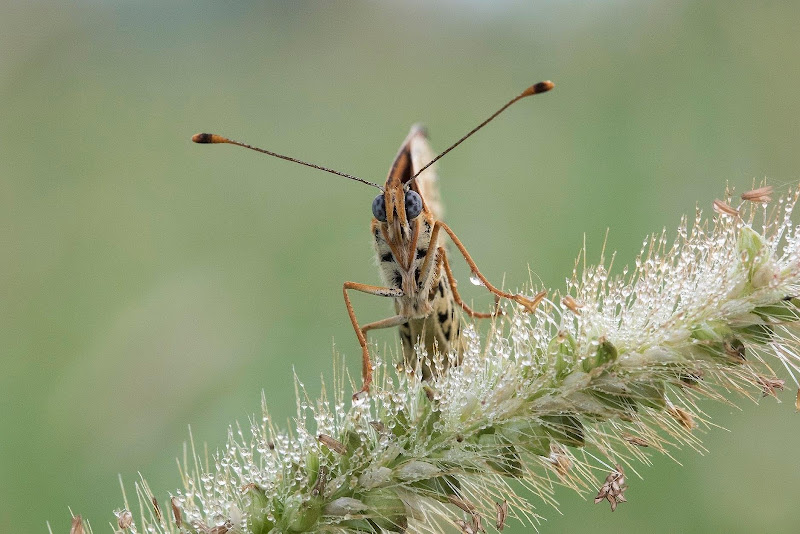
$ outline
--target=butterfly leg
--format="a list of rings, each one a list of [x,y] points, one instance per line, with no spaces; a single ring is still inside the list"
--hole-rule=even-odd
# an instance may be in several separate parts
[[[343,294],[348,313],[362,350],[362,375],[363,383],[362,388],[352,397],[357,398],[361,393],[365,393],[369,391],[369,387],[372,381],[372,369],[365,332],[371,329],[384,328],[397,325],[408,320],[406,317],[401,321],[399,320],[400,316],[391,317],[387,319],[371,323],[362,328],[359,325],[352,305],[348,294],[348,290],[354,290],[373,295],[394,298],[402,297],[404,293],[401,289],[368,285],[354,282],[345,282],[343,286]]]
[[[401,315],[397,315],[373,322],[368,324],[361,327],[361,331],[365,333],[370,330],[380,329],[385,328],[389,328],[400,325],[408,321],[409,317]]]
[[[509,299],[521,305],[530,313],[534,313],[535,309],[546,295],[546,291],[541,291],[531,299],[518,294],[514,294],[503,291],[492,285],[482,274],[462,243],[451,229],[446,224],[441,221],[436,221],[431,234],[431,242],[435,243],[441,228],[447,233],[466,261],[473,273],[483,284],[488,290],[497,296]],[[428,259],[426,256],[426,263]]]
[[[453,296],[454,301],[471,317],[476,318],[489,318],[494,317],[502,313],[499,307],[499,300],[496,294],[495,311],[487,313],[475,311],[463,301],[457,290],[457,283],[452,272],[446,255],[443,247],[439,247],[441,255],[443,259],[443,264]]]

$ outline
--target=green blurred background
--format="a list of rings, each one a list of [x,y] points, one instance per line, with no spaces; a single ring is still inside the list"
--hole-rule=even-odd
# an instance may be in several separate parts
[[[175,464],[191,424],[195,439],[214,449],[224,444],[227,425],[257,411],[262,388],[277,421],[294,414],[292,368],[316,395],[320,373],[330,377],[332,350],[341,351],[351,372],[359,373],[359,351],[341,299],[342,281],[378,282],[368,230],[373,190],[339,178],[230,147],[199,147],[188,140],[196,131],[214,131],[380,182],[411,123],[425,121],[435,148],[442,149],[527,85],[545,78],[556,82],[555,92],[520,103],[439,165],[448,220],[489,278],[516,285],[533,278],[561,288],[586,235],[591,263],[597,260],[607,227],[618,265],[632,262],[646,234],[676,227],[681,215],[722,195],[727,181],[741,191],[765,176],[775,185],[796,183],[800,174],[800,51],[798,2],[494,2],[186,2],[85,1],[79,2],[5,2],[0,9],[0,277],[0,350],[2,354],[0,433],[0,532],[44,532],[47,519],[57,532],[68,532],[70,506],[103,533],[121,501],[117,473],[130,485],[141,471],[162,498],[180,485]],[[800,526],[800,416],[794,413],[792,386],[779,403],[738,401],[742,409],[706,403],[716,423],[731,430],[713,429],[704,438],[709,454],[678,450],[675,462],[660,456],[629,479],[628,502],[613,513],[567,490],[559,490],[560,512],[539,504],[543,532],[796,532]],[[384,317],[390,306],[379,298],[354,297],[362,320]],[[492,303],[483,291],[461,284],[478,305]],[[394,345],[395,332],[384,332],[375,338]],[[465,280],[468,270],[456,260],[456,275]]]

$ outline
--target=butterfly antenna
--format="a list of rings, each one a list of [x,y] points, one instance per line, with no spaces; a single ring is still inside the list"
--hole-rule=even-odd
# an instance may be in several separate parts
[[[416,179],[421,173],[463,142],[464,141],[486,125],[514,103],[528,96],[543,93],[553,89],[554,83],[548,80],[534,84],[508,102],[482,122],[420,169],[409,181]]]
[[[226,138],[220,135],[205,133],[199,133],[192,136],[192,141],[201,144],[231,144],[252,150],[275,157],[316,169],[354,180],[377,188],[383,190],[381,186],[377,184],[349,174],[338,171],[319,165],[307,162],[294,158],[276,153],[240,142]]]

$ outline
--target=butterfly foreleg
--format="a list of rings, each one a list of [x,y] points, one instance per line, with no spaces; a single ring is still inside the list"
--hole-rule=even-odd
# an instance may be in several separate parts
[[[462,243],[452,230],[444,222],[436,220],[431,235],[431,243],[437,242],[438,234],[441,228],[445,231],[454,243],[472,271],[489,291],[499,297],[506,298],[514,301],[521,305],[530,313],[534,313],[536,306],[543,300],[546,295],[546,291],[541,291],[531,299],[519,294],[514,294],[503,291],[491,284],[482,274]]]
[[[421,269],[420,284],[423,289],[429,289],[439,277],[444,259],[444,251],[441,247],[429,246],[422,264]],[[431,244],[435,243],[432,239]]]
[[[363,328],[359,326],[353,307],[348,294],[348,290],[354,290],[369,294],[378,296],[399,298],[404,295],[402,289],[377,286],[373,286],[349,281],[344,283],[343,288],[343,294],[348,313],[352,324],[362,349],[362,375],[363,383],[362,387],[353,397],[357,397],[360,393],[369,391],[369,387],[372,381],[372,369],[365,332],[371,329],[384,328],[401,324],[408,320],[400,321],[400,316],[391,317],[387,319],[370,323]],[[393,323],[390,321],[398,321]]]

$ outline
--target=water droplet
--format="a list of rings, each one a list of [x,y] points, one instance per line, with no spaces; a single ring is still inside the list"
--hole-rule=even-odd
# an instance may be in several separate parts
[[[484,284],[480,278],[477,274],[477,273],[474,272],[470,275],[469,279],[472,284],[478,286],[484,286]]]

